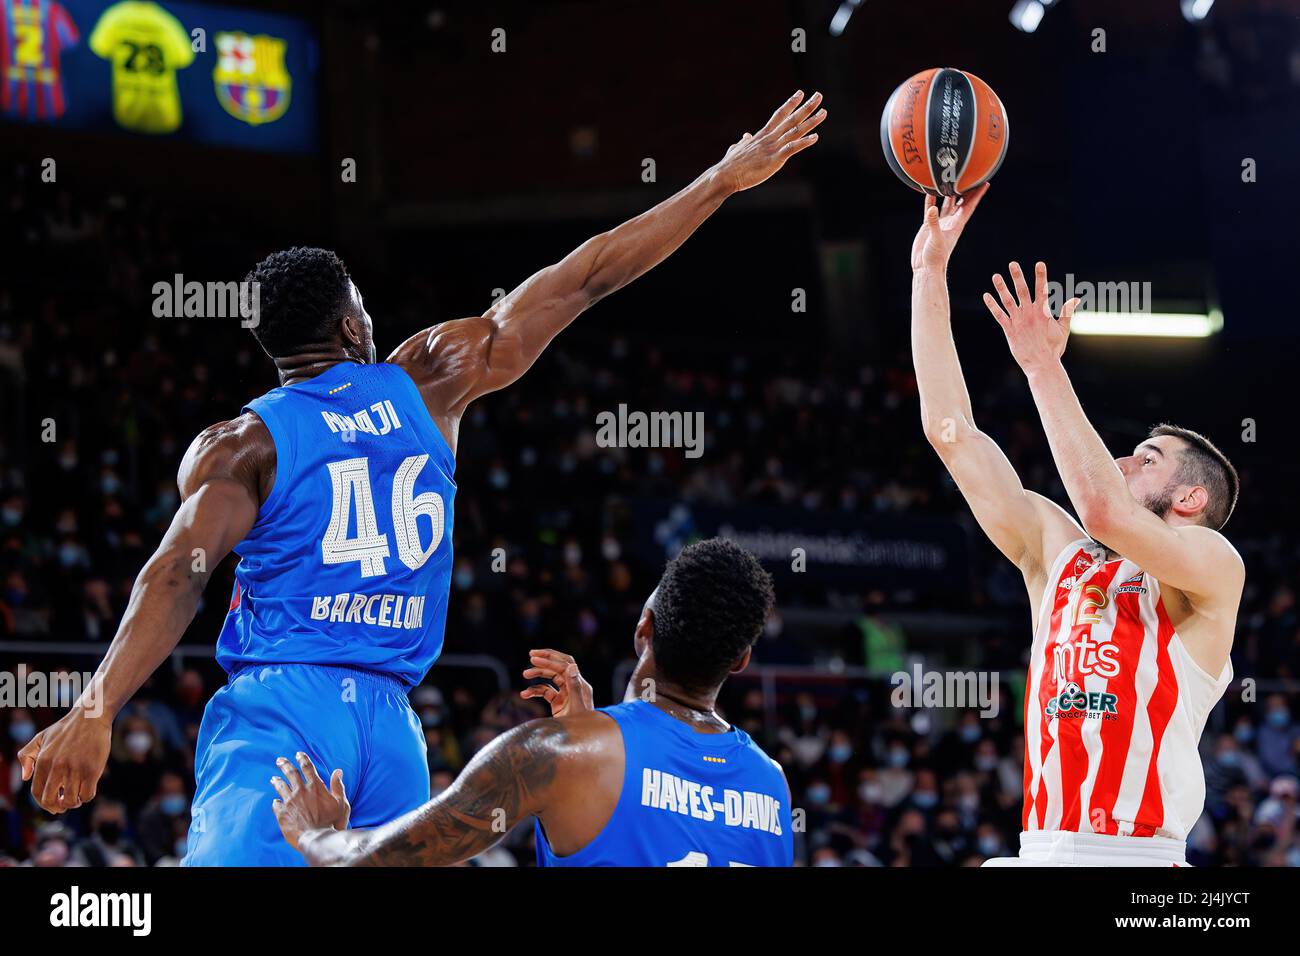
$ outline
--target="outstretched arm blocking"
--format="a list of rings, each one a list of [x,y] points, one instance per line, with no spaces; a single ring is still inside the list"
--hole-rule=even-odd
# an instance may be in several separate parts
[[[790,157],[817,142],[814,130],[827,116],[818,93],[805,100],[801,91],[782,104],[756,134],[746,133],[718,162],[681,191],[646,212],[586,241],[562,260],[535,273],[481,316],[447,322],[416,334],[396,349],[388,361],[404,366],[420,386],[434,415],[456,417],[473,399],[509,385],[527,371],[555,336],[591,305],[639,277],[673,253],[732,193],[757,186],[776,173]]]

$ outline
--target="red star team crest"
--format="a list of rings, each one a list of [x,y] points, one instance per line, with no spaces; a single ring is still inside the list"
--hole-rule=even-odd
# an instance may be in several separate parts
[[[291,79],[285,67],[286,41],[266,35],[250,35],[240,32],[221,32],[216,35],[217,61],[213,74],[217,98],[225,110],[235,118],[254,126],[275,121],[285,114],[290,102]]]

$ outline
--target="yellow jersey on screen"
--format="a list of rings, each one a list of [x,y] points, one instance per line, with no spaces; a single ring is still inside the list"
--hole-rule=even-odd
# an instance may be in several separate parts
[[[112,63],[113,112],[116,122],[125,129],[146,133],[170,133],[180,126],[183,116],[175,71],[188,67],[195,60],[191,39],[177,18],[157,3],[140,0],[123,0],[104,10],[88,42],[93,53]]]

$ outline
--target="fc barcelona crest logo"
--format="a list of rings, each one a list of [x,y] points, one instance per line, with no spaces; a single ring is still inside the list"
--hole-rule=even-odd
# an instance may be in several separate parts
[[[276,121],[286,112],[290,99],[291,79],[285,67],[286,41],[265,35],[250,35],[240,32],[221,32],[216,35],[217,61],[213,74],[217,98],[225,110],[235,118],[254,126]]]

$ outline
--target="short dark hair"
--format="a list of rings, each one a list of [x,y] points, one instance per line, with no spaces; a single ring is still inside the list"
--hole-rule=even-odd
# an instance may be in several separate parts
[[[772,578],[752,554],[727,539],[713,538],[688,545],[666,566],[653,600],[653,648],[656,670],[663,678],[689,690],[709,690],[722,684],[740,657],[758,641],[774,602]]]
[[[1225,526],[1234,509],[1239,496],[1240,484],[1238,473],[1227,457],[1209,439],[1197,432],[1165,422],[1152,428],[1149,437],[1172,436],[1181,439],[1188,446],[1179,453],[1179,465],[1173,480],[1180,484],[1204,486],[1209,494],[1209,501],[1202,514],[1204,524],[1216,530]]]
[[[290,354],[307,346],[331,341],[336,337],[350,298],[350,277],[342,260],[333,251],[312,247],[294,247],[268,255],[245,276],[245,283],[257,283],[258,307],[257,323],[251,330],[269,356],[276,357]]]

